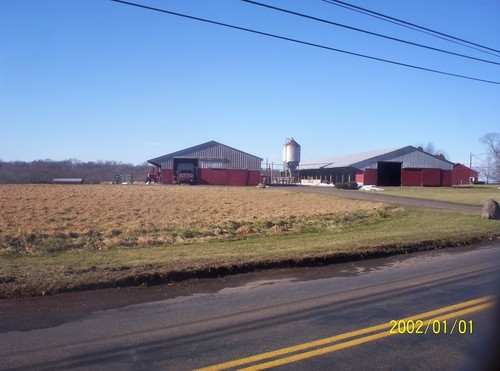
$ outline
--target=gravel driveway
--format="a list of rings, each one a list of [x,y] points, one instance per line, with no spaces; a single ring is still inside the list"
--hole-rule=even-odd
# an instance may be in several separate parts
[[[383,195],[383,191],[353,191],[336,189],[332,187],[318,186],[294,186],[293,190],[301,192],[324,194],[358,200],[362,200],[395,204],[418,207],[437,209],[481,214],[482,206],[474,206],[462,205],[436,201],[407,198],[387,195]],[[273,188],[277,188],[280,186],[273,186]]]

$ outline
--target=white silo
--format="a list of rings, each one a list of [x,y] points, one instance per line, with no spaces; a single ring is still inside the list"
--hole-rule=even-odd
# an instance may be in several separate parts
[[[292,138],[287,138],[284,145],[283,152],[283,158],[284,166],[289,172],[291,176],[294,173],[298,166],[300,162],[300,145]]]

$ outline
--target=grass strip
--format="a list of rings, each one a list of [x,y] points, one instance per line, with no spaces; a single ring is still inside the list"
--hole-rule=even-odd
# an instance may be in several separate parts
[[[368,220],[364,219],[358,223],[353,222],[340,228],[331,228],[301,232],[292,231],[275,234],[239,236],[232,239],[186,244],[164,245],[114,248],[106,250],[83,250],[33,255],[8,254],[0,257],[0,298],[44,295],[88,289],[156,284],[192,278],[209,277],[267,268],[324,264],[378,256],[461,245],[500,237],[498,221],[482,220],[479,215],[415,208],[407,208],[394,215],[378,215]]]

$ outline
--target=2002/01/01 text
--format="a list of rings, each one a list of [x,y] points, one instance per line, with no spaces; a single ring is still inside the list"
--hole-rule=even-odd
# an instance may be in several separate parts
[[[391,327],[389,331],[392,334],[452,334],[456,333],[461,334],[473,334],[473,321],[461,319],[462,320],[455,319],[454,321],[442,320],[391,320],[390,323]]]

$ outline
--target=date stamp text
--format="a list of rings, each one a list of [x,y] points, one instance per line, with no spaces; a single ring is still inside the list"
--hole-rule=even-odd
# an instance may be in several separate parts
[[[450,320],[408,320],[390,320],[390,334],[451,334],[458,334],[462,335],[467,334],[473,334],[473,321],[471,320],[460,319]]]

